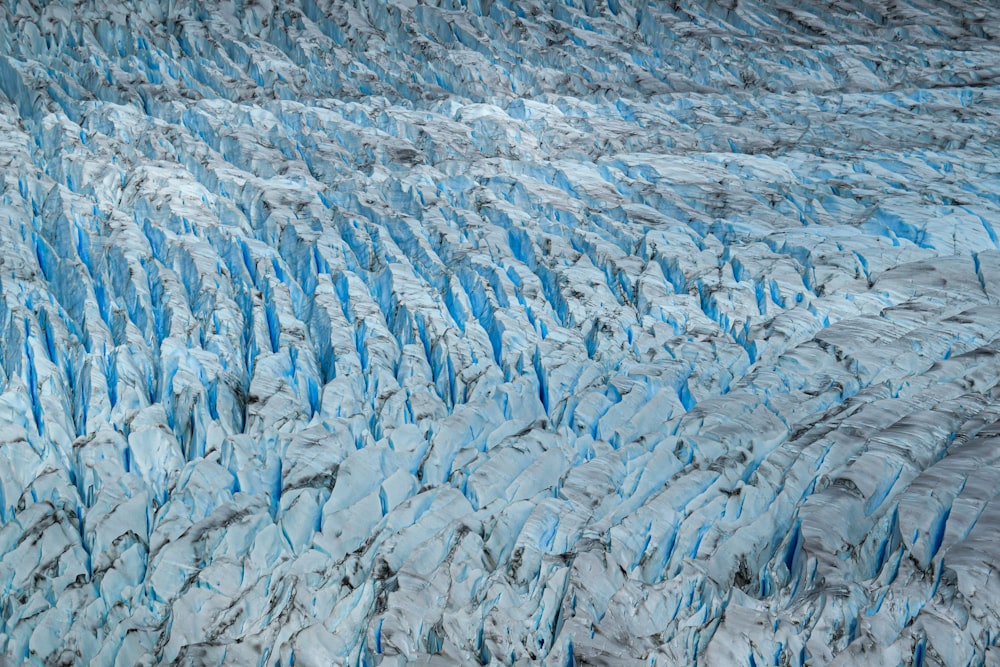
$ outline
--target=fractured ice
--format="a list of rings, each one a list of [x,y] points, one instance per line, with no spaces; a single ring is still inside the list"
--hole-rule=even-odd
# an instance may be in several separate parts
[[[1000,19],[991,0],[939,1],[499,0],[6,1],[0,15],[0,652],[10,664],[55,665],[506,665],[984,665],[1000,659],[1000,245]]]

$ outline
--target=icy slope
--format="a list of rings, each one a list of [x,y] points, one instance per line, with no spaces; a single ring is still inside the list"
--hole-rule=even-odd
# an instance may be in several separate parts
[[[0,249],[0,650],[11,664],[178,665],[486,664],[977,665],[1000,661],[1000,542],[1000,158],[1000,26],[993,2],[820,0],[630,3],[623,0],[419,2],[79,2],[75,6],[10,0],[0,10]]]

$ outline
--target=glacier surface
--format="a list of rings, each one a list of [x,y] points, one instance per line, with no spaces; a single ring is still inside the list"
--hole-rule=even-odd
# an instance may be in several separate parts
[[[625,0],[160,0],[5,1],[0,10],[0,651],[10,664],[51,665],[782,665],[1000,665],[1000,269],[1000,19],[992,0],[682,0],[648,3]]]

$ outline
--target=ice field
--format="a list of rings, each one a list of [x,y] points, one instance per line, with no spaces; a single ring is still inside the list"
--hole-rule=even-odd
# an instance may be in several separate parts
[[[1000,39],[1000,11],[993,0],[510,0],[5,1],[0,12],[0,651],[9,665],[347,665],[968,666],[1000,664]]]

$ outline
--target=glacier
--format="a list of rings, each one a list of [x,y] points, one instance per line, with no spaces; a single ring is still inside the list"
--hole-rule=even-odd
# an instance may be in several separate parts
[[[1000,665],[1000,344],[1000,17],[992,0],[672,0],[210,0],[6,0],[0,7],[0,660],[12,665],[904,665]]]

